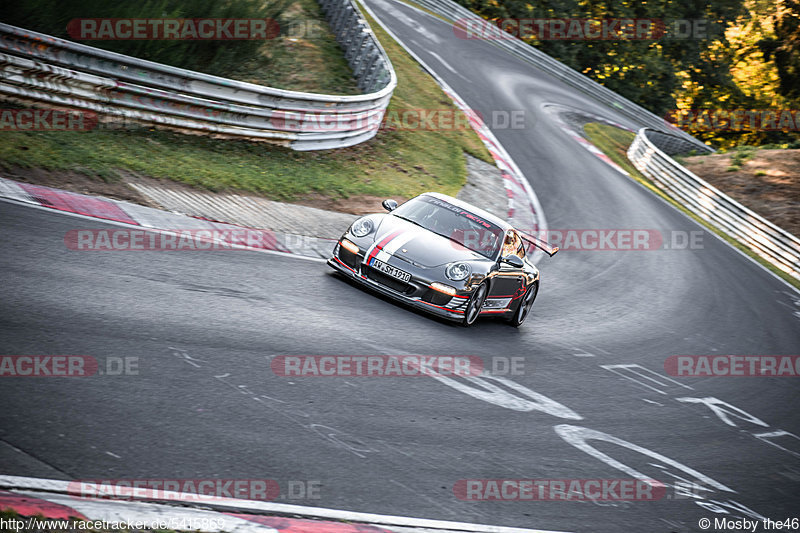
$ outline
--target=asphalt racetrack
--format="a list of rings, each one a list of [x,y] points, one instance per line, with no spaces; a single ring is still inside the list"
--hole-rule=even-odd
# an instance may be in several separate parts
[[[542,287],[530,318],[519,330],[488,318],[469,329],[427,317],[360,289],[334,275],[324,263],[248,251],[168,252],[83,252],[67,250],[63,237],[68,230],[108,227],[103,223],[3,202],[0,206],[2,295],[0,299],[0,341],[4,354],[81,354],[96,357],[105,373],[85,378],[12,378],[0,384],[0,462],[4,474],[66,479],[270,479],[318,481],[319,498],[281,499],[290,503],[367,512],[568,531],[695,531],[700,517],[764,517],[783,520],[796,512],[800,477],[800,438],[798,408],[798,378],[668,378],[663,365],[670,355],[794,355],[800,353],[800,295],[707,231],[695,248],[636,251],[565,250],[541,261]],[[537,192],[551,229],[650,229],[667,236],[703,230],[698,225],[583,149],[558,128],[541,106],[557,103],[637,126],[487,42],[458,39],[450,26],[390,0],[368,0],[368,6],[476,110],[524,110],[526,128],[494,131]],[[513,375],[473,378],[288,378],[274,374],[269,363],[276,355],[474,355],[499,374],[514,357],[520,366]],[[668,485],[659,501],[462,501],[453,488],[463,479],[621,479],[643,474]],[[135,360],[135,369],[117,375],[109,366],[120,360]],[[674,488],[690,481],[700,485],[688,494]]]

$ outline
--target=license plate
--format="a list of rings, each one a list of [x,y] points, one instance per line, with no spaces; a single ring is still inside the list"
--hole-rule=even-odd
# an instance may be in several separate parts
[[[371,265],[372,267],[381,272],[404,282],[408,282],[411,278],[411,274],[396,268],[381,261],[376,259],[374,259]]]

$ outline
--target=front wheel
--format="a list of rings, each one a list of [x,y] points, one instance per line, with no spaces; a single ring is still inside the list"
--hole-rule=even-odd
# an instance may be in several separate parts
[[[469,300],[464,313],[464,317],[461,324],[465,327],[471,326],[475,322],[479,315],[488,293],[488,289],[486,284],[481,284],[475,291]]]
[[[521,326],[529,314],[531,308],[538,293],[539,284],[537,280],[530,286],[526,292],[515,313],[509,320],[509,322],[512,326],[517,327]]]

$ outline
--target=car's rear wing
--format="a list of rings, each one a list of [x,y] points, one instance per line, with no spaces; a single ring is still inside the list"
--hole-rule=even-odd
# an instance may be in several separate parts
[[[527,241],[532,244],[546,253],[551,257],[559,251],[559,247],[555,246],[552,246],[548,243],[531,235],[524,233],[518,231],[518,233],[523,240]]]

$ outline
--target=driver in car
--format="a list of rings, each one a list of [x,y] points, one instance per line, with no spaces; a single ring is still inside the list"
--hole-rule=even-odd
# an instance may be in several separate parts
[[[509,255],[513,255],[520,256],[519,251],[522,245],[520,237],[514,231],[507,231],[505,239],[503,245],[501,256],[502,257]]]

